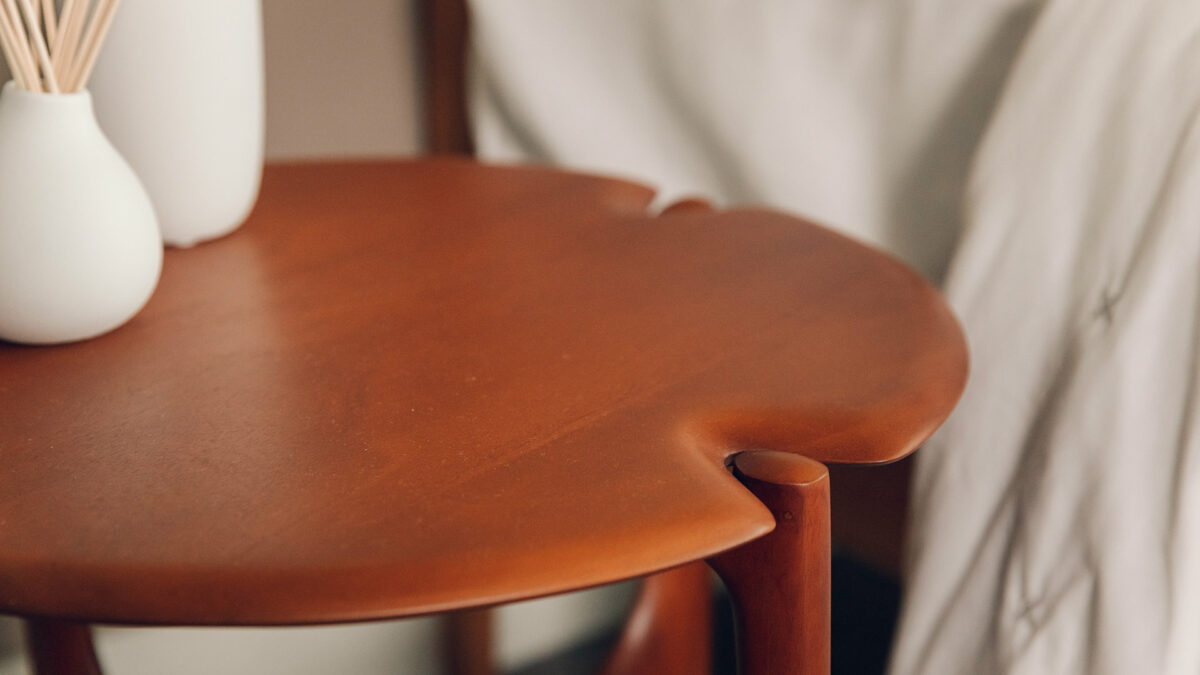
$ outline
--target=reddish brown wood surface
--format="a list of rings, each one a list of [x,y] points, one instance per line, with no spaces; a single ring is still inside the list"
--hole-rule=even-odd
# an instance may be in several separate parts
[[[740,675],[827,675],[830,671],[830,575],[831,571],[829,489],[828,473],[823,465],[805,457],[773,451],[750,451],[735,457],[735,474],[771,511],[777,523],[774,530],[762,538],[711,559],[711,565],[723,579],[735,604],[739,670]]]
[[[190,250],[168,251],[160,287],[143,313],[117,332],[89,342],[53,348],[0,347],[0,612],[95,621],[182,624],[290,624],[404,616],[515,600],[643,575],[716,554],[762,535],[773,527],[772,515],[724,469],[725,457],[746,447],[791,450],[824,461],[879,462],[901,457],[927,436],[951,409],[965,378],[965,352],[958,327],[933,289],[891,259],[814,225],[763,210],[644,216],[652,194],[640,186],[544,170],[488,168],[457,161],[271,167],[256,212],[237,234]]]
[[[651,576],[642,580],[635,603],[616,646],[602,670],[602,675],[664,675],[673,673],[704,674],[712,672],[712,575],[707,565],[698,562]]]

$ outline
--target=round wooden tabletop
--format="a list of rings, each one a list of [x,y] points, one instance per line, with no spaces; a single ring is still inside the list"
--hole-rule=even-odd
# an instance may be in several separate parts
[[[758,210],[646,215],[652,192],[629,183],[541,169],[484,167],[461,160],[268,167],[259,204],[244,228],[223,240],[167,253],[161,284],[145,311],[116,333],[53,349],[0,344],[0,612],[99,622],[242,625],[329,622],[404,616],[527,598],[650,573],[738,546],[771,530],[773,517],[726,469],[726,458],[742,449],[773,447],[832,462],[885,462],[909,453],[947,416],[964,384],[967,358],[959,328],[937,294],[917,276],[881,253],[796,218]]]

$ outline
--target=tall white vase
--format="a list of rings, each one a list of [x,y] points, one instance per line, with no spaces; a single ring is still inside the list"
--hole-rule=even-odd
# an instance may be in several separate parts
[[[150,200],[133,171],[108,141],[97,124],[89,93],[47,94],[19,90],[10,81],[0,93],[0,338],[15,342],[47,344],[79,340],[99,335],[124,323],[141,309],[157,285],[162,259],[162,245]]]
[[[186,246],[227,234],[242,223],[257,197],[263,157],[264,99],[261,3],[257,0],[123,0],[89,84],[102,127],[143,180],[157,211],[165,243]]]

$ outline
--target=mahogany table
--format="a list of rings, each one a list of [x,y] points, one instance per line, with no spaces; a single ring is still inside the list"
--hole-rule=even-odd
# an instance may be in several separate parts
[[[742,610],[743,664],[751,673],[805,666],[827,638],[827,590],[809,588],[828,574],[827,485],[822,462],[887,462],[912,451],[948,415],[964,384],[967,358],[959,328],[936,293],[904,266],[846,238],[791,217],[760,210],[717,212],[682,207],[657,217],[646,214],[652,191],[626,182],[531,168],[488,168],[460,160],[270,166],[256,210],[241,231],[215,242],[167,253],[160,286],[144,312],[114,334],[51,349],[0,344],[0,612],[31,618],[41,673],[92,668],[85,622],[190,625],[282,625],[384,619],[483,606],[602,584],[708,559],[724,575]]]

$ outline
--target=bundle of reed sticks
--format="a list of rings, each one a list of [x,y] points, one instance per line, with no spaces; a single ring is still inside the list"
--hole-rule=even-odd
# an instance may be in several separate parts
[[[116,12],[119,0],[62,0],[61,8],[56,0],[0,0],[0,46],[17,86],[28,91],[51,93],[73,93],[85,87]]]

